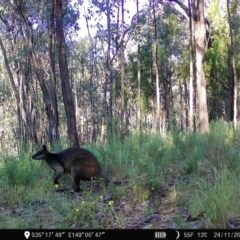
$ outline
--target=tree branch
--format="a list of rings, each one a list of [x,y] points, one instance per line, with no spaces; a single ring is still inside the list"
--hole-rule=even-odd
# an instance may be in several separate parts
[[[167,0],[170,2],[174,2],[178,4],[184,11],[187,15],[189,18],[189,11],[188,7],[184,4],[183,4],[182,0],[178,1],[180,0]]]

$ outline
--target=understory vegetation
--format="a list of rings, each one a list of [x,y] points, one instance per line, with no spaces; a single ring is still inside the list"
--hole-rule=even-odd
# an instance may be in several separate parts
[[[105,145],[100,144],[85,146],[97,156],[105,174],[112,180],[107,187],[101,182],[94,181],[81,183],[82,192],[74,193],[71,188],[71,178],[65,175],[60,178],[60,184],[57,189],[53,184],[53,174],[45,162],[31,160],[32,152],[23,148],[18,158],[8,155],[0,157],[0,228],[10,229],[15,228],[73,229],[78,228],[146,228],[234,228],[239,227],[240,217],[240,204],[239,200],[240,192],[240,159],[239,155],[240,147],[240,130],[233,130],[232,125],[221,121],[211,123],[209,134],[203,135],[186,131],[178,133],[172,132],[163,136],[146,133],[132,133],[123,144],[116,135]]]

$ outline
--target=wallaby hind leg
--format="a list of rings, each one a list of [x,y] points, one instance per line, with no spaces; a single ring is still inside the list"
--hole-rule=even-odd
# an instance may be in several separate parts
[[[59,184],[58,180],[62,174],[63,174],[64,170],[63,168],[58,168],[54,173],[54,184]]]
[[[107,187],[110,182],[110,180],[108,178],[104,177],[105,184]]]
[[[81,181],[79,174],[77,172],[73,171],[72,172],[71,176],[72,174],[72,186],[74,190],[74,192],[80,192],[80,179]]]

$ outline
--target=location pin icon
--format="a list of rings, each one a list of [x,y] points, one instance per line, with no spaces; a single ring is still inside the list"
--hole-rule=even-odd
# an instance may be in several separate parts
[[[30,232],[29,231],[25,231],[24,234],[27,240],[29,238],[30,234]]]

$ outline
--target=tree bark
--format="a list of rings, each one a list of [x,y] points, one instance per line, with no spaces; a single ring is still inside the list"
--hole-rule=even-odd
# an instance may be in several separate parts
[[[58,47],[59,60],[59,64],[61,83],[64,104],[67,120],[68,137],[71,144],[71,145],[75,146],[79,146],[79,142],[78,137],[76,125],[76,119],[75,108],[73,99],[72,94],[72,90],[70,84],[68,66],[66,50],[65,44],[65,40],[63,28],[63,24],[62,7],[63,1],[61,0],[51,0],[54,1],[55,11],[54,10],[56,22],[56,31]]]
[[[1,37],[0,39],[0,46],[2,53],[4,61],[5,66],[7,71],[14,94],[16,100],[17,106],[18,123],[19,129],[19,137],[24,139],[23,132],[23,122],[22,124],[23,119],[22,114],[25,110],[26,109],[21,109],[22,105],[21,104],[20,98],[19,87],[17,83],[17,81],[14,81],[14,77],[12,72],[10,68],[9,60],[8,59],[6,50],[4,46]]]
[[[207,101],[206,84],[204,66],[205,44],[205,35],[206,31],[205,27],[204,8],[204,0],[192,0],[192,9],[194,24],[195,35],[196,47],[196,65],[197,77],[198,97],[199,113],[200,127],[200,131],[203,135],[204,134],[209,132],[209,125],[208,112]]]
[[[29,93],[29,81],[27,81],[29,71],[22,71],[22,69],[29,69],[28,62],[28,58],[20,59],[16,56],[19,56],[19,48],[23,47],[19,43],[17,39],[22,33],[21,25],[16,22],[16,14],[11,14],[11,22],[16,24],[19,30],[16,34],[15,28],[12,28],[9,24],[9,19],[3,17],[5,16],[0,16],[1,21],[5,25],[5,29],[7,33],[6,36],[8,36],[7,42],[5,43],[6,48],[0,37],[0,46],[2,53],[5,65],[16,101],[13,105],[14,107],[16,104],[16,109],[18,120],[18,127],[14,131],[16,135],[16,139],[19,143],[19,149],[23,144],[34,144],[38,143],[35,123],[31,116],[32,116],[33,108],[32,100]],[[11,62],[13,63],[14,69],[11,69]],[[8,51],[5,49],[9,47]]]
[[[88,37],[89,37],[92,49],[91,51],[92,61],[91,61],[95,70],[96,78],[99,82],[99,74],[97,62],[94,52],[95,54],[97,51],[96,47],[91,36],[88,22],[88,18],[86,17],[85,17],[87,29],[88,31]],[[91,103],[91,112],[92,116],[91,121],[92,119],[92,139],[94,143],[96,143],[97,137],[97,131],[96,116],[96,112],[94,106],[94,100],[92,100]],[[98,96],[101,96],[100,89],[99,85],[98,87],[97,85],[97,90]],[[93,72],[91,75],[91,79],[92,77]],[[100,83],[97,84],[100,85]],[[92,69],[93,71],[93,68]]]
[[[124,0],[121,0],[122,18],[122,29],[120,46],[121,52],[121,138],[122,142],[123,142],[126,129],[125,108],[125,93],[124,95],[125,89],[124,83],[125,73],[125,68],[124,63],[125,65],[124,58],[125,60],[124,55]]]
[[[153,54],[154,58],[155,69],[156,79],[156,102],[157,106],[156,119],[156,125],[155,127],[157,131],[161,132],[160,115],[160,91],[159,78],[158,61],[158,45],[157,30],[157,26],[155,10],[155,1],[157,0],[153,0],[152,5],[153,3],[153,9],[154,33],[154,42],[155,50]]]
[[[54,33],[54,5],[52,1],[52,6],[49,21],[48,40],[48,47],[50,63],[50,85],[51,89],[50,90],[51,94],[50,94],[52,99],[51,101],[53,105],[52,109],[53,113],[53,118],[54,122],[51,125],[53,126],[50,130],[49,135],[52,139],[52,141],[50,141],[51,145],[55,140],[59,141],[60,137],[58,129],[59,125],[59,116],[57,103],[56,84],[55,62],[54,49],[53,50]]]
[[[141,67],[140,44],[140,34],[138,34],[138,41],[137,58],[137,130],[140,131],[141,131]],[[136,0],[137,15],[138,13],[139,14],[139,0]],[[139,15],[138,15],[137,20],[139,25]]]
[[[190,66],[189,73],[190,71],[189,88],[189,118],[188,116],[189,123],[189,130],[192,131],[193,131],[194,126],[193,123],[193,76],[194,78],[193,69],[193,43],[192,38],[193,40],[192,31],[192,22],[191,5],[191,0],[188,0],[189,12],[189,60]]]
[[[30,50],[30,51],[32,62],[36,77],[40,85],[43,96],[44,103],[49,125],[48,128],[48,138],[51,145],[56,138],[56,136],[59,136],[58,130],[58,126],[55,120],[55,115],[57,111],[54,107],[51,96],[55,95],[51,91],[52,89],[48,90],[42,76],[41,77],[41,73],[37,59],[37,55],[34,48],[33,43],[33,33],[32,24],[29,22],[28,17],[25,11],[24,6],[21,1],[15,0],[15,4],[18,5],[18,11],[20,15],[21,16],[26,29],[27,35],[27,43]]]
[[[229,71],[233,73],[229,75],[230,83],[229,88],[230,96],[230,118],[231,116],[230,120],[233,121],[234,127],[235,131],[236,130],[237,124],[237,80],[236,61],[234,51],[234,42],[232,28],[230,11],[229,6],[229,0],[227,0],[227,9],[229,26],[230,40],[229,52],[231,61],[231,65],[230,69],[232,69],[232,72],[231,70]]]

